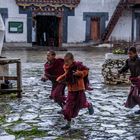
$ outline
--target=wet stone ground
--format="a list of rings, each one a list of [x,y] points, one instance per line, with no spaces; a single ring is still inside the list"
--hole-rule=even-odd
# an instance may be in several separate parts
[[[18,57],[22,59],[23,85],[24,93],[22,99],[18,99],[13,95],[0,95],[0,140],[61,140],[140,140],[140,116],[135,116],[132,114],[138,107],[132,110],[125,109],[123,105],[125,101],[128,94],[129,87],[124,85],[112,86],[108,86],[103,83],[101,72],[101,67],[104,61],[104,53],[86,52],[73,52],[75,55],[77,60],[83,61],[90,69],[90,81],[95,91],[86,92],[87,98],[94,104],[95,114],[91,116],[88,115],[88,111],[86,109],[82,110],[77,118],[73,120],[71,129],[67,131],[63,131],[60,129],[65,123],[63,116],[57,114],[57,112],[60,108],[54,103],[49,99],[50,92],[51,88],[51,83],[49,82],[43,83],[39,80],[42,74],[45,52],[23,52],[4,52],[4,55],[12,57]],[[14,74],[15,70],[12,65],[10,73]],[[59,56],[63,56],[65,52],[59,52]]]

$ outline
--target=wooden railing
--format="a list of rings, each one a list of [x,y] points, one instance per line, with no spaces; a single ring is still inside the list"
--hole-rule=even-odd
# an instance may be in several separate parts
[[[127,5],[128,1],[127,3],[127,0],[120,0],[120,1],[117,6],[108,24],[103,35],[102,36],[102,41],[104,42],[108,40],[113,30],[119,19]]]

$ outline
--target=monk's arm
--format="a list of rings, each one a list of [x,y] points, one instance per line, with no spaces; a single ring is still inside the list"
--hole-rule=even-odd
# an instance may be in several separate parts
[[[61,82],[65,80],[66,76],[66,73],[62,74],[64,75],[59,76],[56,80],[57,82]]]
[[[90,70],[87,69],[83,70],[77,70],[75,73],[76,76],[84,77],[88,75],[89,71]]]
[[[124,73],[129,69],[128,60],[126,60],[125,65],[118,71],[119,73],[120,74]]]

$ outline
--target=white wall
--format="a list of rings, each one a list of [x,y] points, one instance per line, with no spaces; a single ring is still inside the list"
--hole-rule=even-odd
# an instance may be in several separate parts
[[[111,35],[112,36],[109,36],[114,38],[115,36],[116,39],[130,41],[131,39],[131,34],[132,20],[132,12],[130,11],[124,11],[123,15],[121,16]]]
[[[6,38],[6,42],[27,42],[27,15],[25,14],[19,14],[19,8],[16,4],[15,0],[0,0],[0,8],[8,8],[8,20],[7,18],[5,23],[6,29],[6,34],[5,32],[6,36],[5,34]],[[23,31],[24,32],[20,34],[16,33],[12,34],[14,33],[8,33],[8,22],[10,21],[19,21],[23,22],[24,27]]]
[[[83,20],[83,13],[86,12],[108,12],[109,14],[109,19],[110,19],[117,5],[120,0],[81,0],[80,4],[79,5],[75,10],[75,16],[69,16],[68,19],[68,42],[70,43],[77,42],[81,42],[85,41],[86,29],[86,21]],[[129,39],[131,34],[131,14],[130,12],[125,12],[119,21],[114,30],[112,34],[112,36],[116,37],[118,39],[123,39],[121,38],[128,39]],[[106,23],[107,26],[108,22],[108,20]],[[120,32],[121,30],[121,34],[120,36]],[[128,32],[125,31],[127,30]]]

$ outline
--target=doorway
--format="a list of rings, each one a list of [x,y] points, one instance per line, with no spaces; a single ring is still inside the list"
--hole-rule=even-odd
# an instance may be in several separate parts
[[[59,39],[60,41],[60,26],[59,22],[60,24],[60,19],[58,17],[54,16],[43,16],[37,15],[36,18],[36,33],[37,45],[42,46],[52,47],[56,47],[60,46],[59,41],[60,43]]]
[[[137,14],[136,21],[136,25],[134,25],[133,24],[132,29],[133,32],[136,31],[136,42],[140,42],[140,14],[138,13],[139,14],[135,13]],[[134,27],[133,26],[135,26],[135,29],[134,31],[133,29]],[[133,39],[135,37],[133,36],[132,36]],[[134,33],[132,34],[134,35]],[[134,19],[133,18],[133,20],[134,20]]]
[[[94,41],[99,41],[100,39],[100,18],[96,17],[94,18],[92,18],[91,21],[91,26],[90,30],[91,28],[90,33],[90,39]]]

